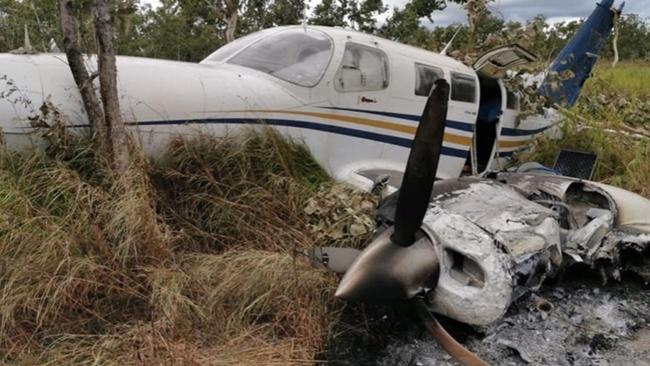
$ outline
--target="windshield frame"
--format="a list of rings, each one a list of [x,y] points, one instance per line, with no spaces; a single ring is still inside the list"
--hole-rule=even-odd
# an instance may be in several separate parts
[[[296,86],[310,89],[319,86],[332,66],[332,62],[336,51],[336,42],[328,33],[314,27],[296,26],[292,26],[277,30],[257,39],[231,55],[222,61],[210,61],[213,63],[224,63],[234,67],[238,67],[253,71]],[[228,62],[242,52],[272,36],[275,36],[284,32],[294,30],[301,30],[303,29],[317,32],[328,40],[331,46],[328,59],[323,68],[318,79],[311,85],[306,85],[300,84],[294,81],[284,79],[276,75],[272,74],[254,68]]]

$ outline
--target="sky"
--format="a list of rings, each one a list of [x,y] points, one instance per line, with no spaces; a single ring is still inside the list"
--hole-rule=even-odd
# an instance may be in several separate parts
[[[539,14],[544,14],[550,23],[574,20],[588,16],[595,7],[597,0],[495,0],[488,5],[491,12],[495,15],[507,20],[524,22]],[[467,23],[466,14],[462,7],[451,2],[445,10],[434,12],[432,18],[434,22],[433,26],[444,26],[455,23]],[[635,13],[644,18],[650,17],[650,0],[627,0],[623,13]],[[390,8],[403,6],[409,0],[383,0]],[[142,0],[142,3],[147,3],[156,6],[160,0]],[[621,3],[621,0],[615,0],[615,6]],[[319,0],[310,0],[310,4]],[[380,21],[385,20],[385,14]]]

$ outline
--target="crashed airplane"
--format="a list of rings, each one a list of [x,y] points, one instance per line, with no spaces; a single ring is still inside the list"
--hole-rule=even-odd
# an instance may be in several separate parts
[[[441,154],[447,110],[449,87],[445,80],[438,80],[419,124],[400,190],[384,200],[378,211],[379,233],[363,251],[348,248],[322,247],[305,251],[314,266],[328,269],[343,275],[335,295],[345,301],[389,303],[411,301],[433,336],[446,351],[464,365],[487,365],[482,360],[458,343],[441,327],[431,312],[438,313],[470,325],[491,325],[500,320],[512,304],[523,296],[537,291],[546,279],[555,277],[577,263],[586,264],[601,274],[603,281],[620,279],[622,271],[632,271],[650,283],[650,201],[636,194],[608,185],[549,173],[494,172],[481,177],[465,177],[434,181]]]
[[[123,119],[139,137],[145,151],[154,156],[164,149],[171,138],[178,135],[210,134],[221,136],[247,125],[269,124],[290,138],[305,142],[318,162],[335,178],[369,190],[378,176],[389,176],[389,190],[398,189],[420,115],[435,80],[443,77],[451,86],[446,126],[438,178],[456,178],[467,172],[478,174],[502,167],[515,152],[525,148],[535,135],[544,131],[557,122],[552,111],[520,119],[520,95],[506,88],[503,78],[509,68],[535,60],[535,55],[516,45],[507,46],[488,52],[469,67],[451,57],[346,29],[303,25],[271,28],[241,38],[222,47],[198,64],[129,57],[117,57],[117,75]],[[19,148],[41,143],[40,134],[32,123],[41,114],[41,106],[48,105],[65,115],[69,129],[87,130],[89,126],[82,100],[63,54],[0,54],[0,126],[10,147]],[[621,10],[612,8],[613,0],[602,0],[587,22],[549,68],[547,79],[538,92],[554,102],[570,105],[575,102],[612,27],[614,14]],[[89,71],[96,69],[96,58],[92,55],[87,61]]]
[[[220,49],[199,64],[125,57],[118,57],[118,79],[123,117],[138,134],[145,150],[155,157],[173,136],[205,133],[221,136],[244,125],[259,124],[271,125],[287,136],[304,142],[324,168],[336,178],[366,190],[385,183],[387,195],[378,212],[379,234],[363,252],[346,248],[316,248],[307,253],[314,263],[344,275],[335,296],[352,301],[414,301],[435,334],[441,334],[433,318],[426,317],[430,310],[468,324],[481,325],[498,322],[512,302],[574,263],[585,263],[600,271],[604,279],[618,279],[627,266],[643,265],[637,260],[648,253],[650,238],[650,200],[608,185],[554,174],[543,168],[530,172],[496,172],[506,159],[556,122],[552,112],[519,120],[519,95],[507,90],[502,79],[507,69],[536,59],[533,54],[515,45],[488,52],[471,67],[445,56],[345,29],[294,25],[265,30],[240,39]],[[66,116],[69,128],[79,130],[89,128],[84,108],[64,55],[50,54],[24,55],[0,55],[0,123],[8,146],[16,149],[41,143],[38,128],[32,125],[42,105],[49,104]],[[550,67],[539,92],[557,104],[569,106],[575,103],[621,8],[613,8],[613,0],[603,0]],[[443,335],[442,345],[466,364],[482,364]],[[95,58],[90,56],[87,63],[94,68]],[[474,176],[461,176],[469,170]]]

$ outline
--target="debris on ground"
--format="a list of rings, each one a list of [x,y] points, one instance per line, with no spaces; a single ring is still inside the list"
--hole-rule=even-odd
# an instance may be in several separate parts
[[[445,322],[446,329],[466,346],[488,362],[495,365],[602,365],[650,365],[650,293],[645,285],[631,281],[600,287],[597,281],[587,281],[580,279],[550,286],[544,286],[537,295],[523,299],[511,307],[504,319],[489,327],[473,328],[449,320]],[[374,331],[380,332],[386,330],[382,345],[365,352],[361,349],[354,349],[342,365],[367,364],[387,366],[400,365],[436,366],[459,365],[432,340],[424,328],[414,319],[399,320],[410,324],[394,329],[384,328],[380,322]],[[545,301],[552,306],[540,306],[540,299]],[[393,322],[385,319],[384,324],[391,326]]]

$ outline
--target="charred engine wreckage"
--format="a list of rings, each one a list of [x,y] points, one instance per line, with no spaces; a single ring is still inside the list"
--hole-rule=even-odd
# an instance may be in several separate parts
[[[599,271],[603,281],[620,279],[621,271],[634,270],[650,283],[650,271],[642,266],[650,250],[650,201],[638,195],[609,185],[557,175],[504,172],[486,174],[479,177],[464,177],[434,182],[444,133],[449,87],[445,80],[438,80],[428,100],[418,127],[400,190],[382,201],[378,214],[379,233],[364,251],[347,248],[322,247],[306,251],[313,264],[344,275],[335,294],[338,298],[356,302],[384,302],[411,301],[430,332],[443,348],[463,364],[470,365],[487,364],[450,337],[434,318],[432,312],[472,325],[490,325],[500,320],[510,305],[525,294],[536,291],[547,278],[556,277],[576,263],[584,263]]]

